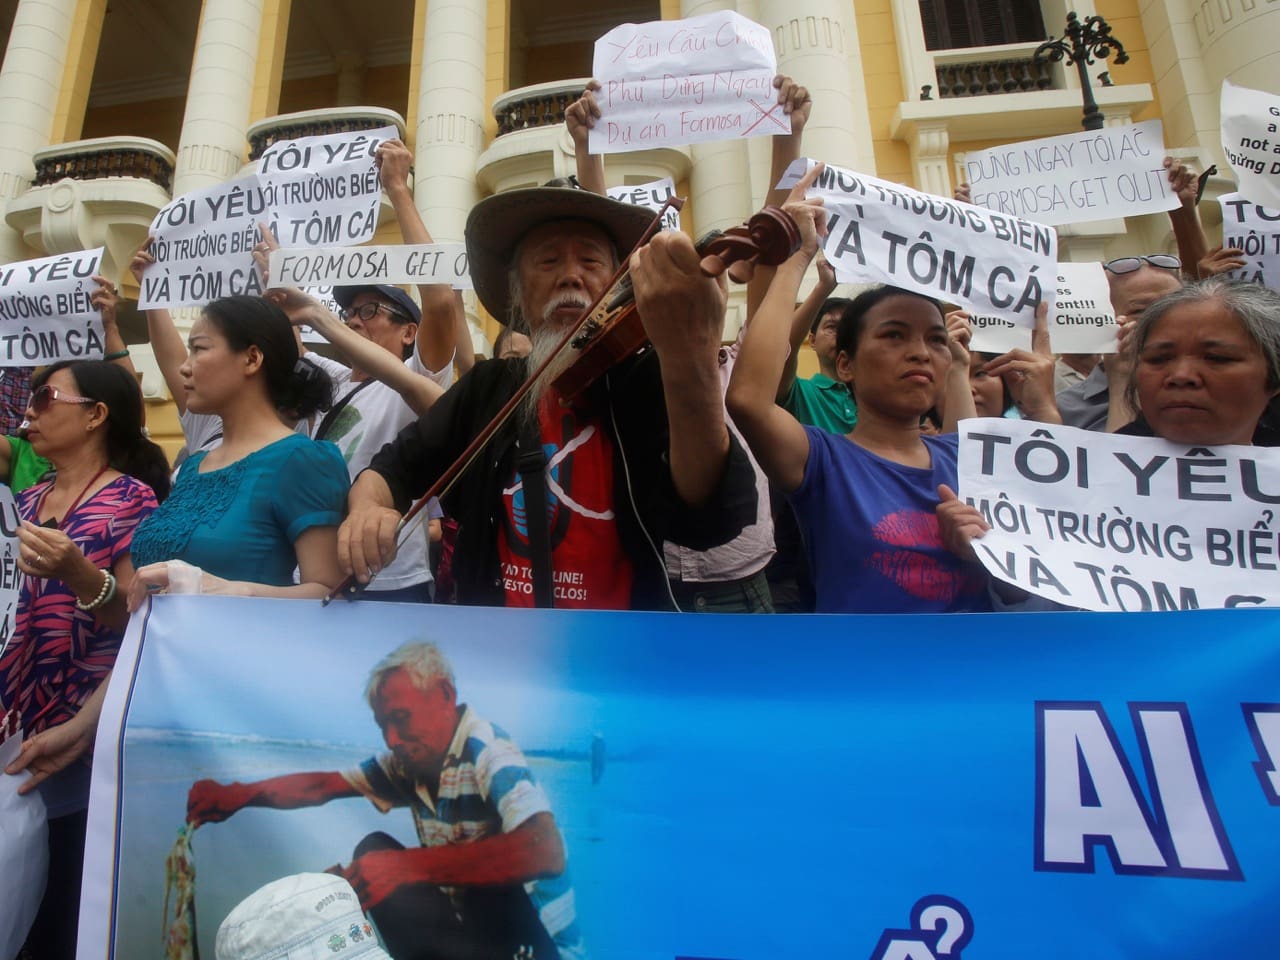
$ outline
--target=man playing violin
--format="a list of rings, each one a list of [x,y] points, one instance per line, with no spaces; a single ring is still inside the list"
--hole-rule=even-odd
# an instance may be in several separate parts
[[[533,607],[536,595],[558,607],[609,609],[669,609],[671,604],[661,546],[664,539],[701,550],[725,542],[756,518],[756,491],[747,455],[727,430],[718,379],[718,357],[726,300],[725,281],[702,275],[699,254],[685,233],[661,232],[630,258],[630,275],[638,313],[652,346],[609,370],[569,404],[551,384],[576,351],[566,350],[443,498],[446,511],[460,522],[454,569],[461,603]],[[394,557],[396,528],[402,514],[457,458],[609,285],[619,263],[651,224],[653,213],[580,190],[550,186],[501,193],[479,203],[468,218],[466,241],[477,296],[492,315],[530,333],[532,356],[482,362],[376,456],[351,487],[348,518],[339,531],[339,555],[348,574],[365,583]]]

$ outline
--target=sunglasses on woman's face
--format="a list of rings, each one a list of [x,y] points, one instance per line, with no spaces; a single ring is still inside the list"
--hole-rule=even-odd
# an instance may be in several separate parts
[[[31,395],[30,408],[35,414],[41,414],[48,410],[51,404],[55,402],[78,404],[89,404],[99,402],[93,399],[62,393],[55,387],[49,384],[44,384],[36,389]]]
[[[1144,263],[1160,269],[1175,270],[1180,270],[1182,266],[1180,259],[1170,255],[1157,254],[1153,255],[1118,258],[1107,262],[1103,264],[1104,269],[1115,275],[1122,275],[1135,272],[1141,268]]]

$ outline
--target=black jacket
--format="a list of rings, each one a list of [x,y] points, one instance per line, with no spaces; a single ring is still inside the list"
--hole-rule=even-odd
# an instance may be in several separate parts
[[[621,544],[635,567],[631,609],[670,609],[662,550],[664,539],[699,551],[730,541],[756,519],[755,479],[748,457],[731,433],[728,463],[719,485],[702,508],[689,508],[675,493],[667,458],[669,432],[657,354],[651,349],[605,374],[586,394],[586,406],[598,412],[613,444],[614,506]],[[524,359],[482,361],[438,400],[424,416],[406,428],[374,457],[369,467],[384,477],[402,513],[435,482],[515,392],[528,373]],[[460,524],[453,562],[460,603],[504,605],[498,550],[503,485],[513,477],[518,456],[515,418],[503,427],[441,501],[446,513]]]

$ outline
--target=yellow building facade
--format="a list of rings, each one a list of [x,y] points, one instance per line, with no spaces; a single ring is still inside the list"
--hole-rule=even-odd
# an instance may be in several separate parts
[[[417,205],[438,241],[461,241],[467,211],[482,196],[573,173],[573,154],[561,115],[589,77],[593,40],[618,24],[735,9],[773,32],[780,70],[812,89],[816,106],[806,136],[806,154],[949,196],[968,150],[1080,129],[1081,93],[1075,69],[1031,61],[1039,40],[1063,32],[1068,11],[1106,17],[1130,61],[1091,66],[1095,95],[1108,125],[1161,118],[1170,154],[1223,172],[1208,184],[1209,199],[1233,188],[1218,139],[1218,96],[1223,79],[1275,93],[1280,64],[1280,1],[1256,0],[763,0],[110,0],[0,0],[0,29],[5,51],[0,77],[0,262],[105,245],[108,272],[136,292],[126,267],[156,211],[174,196],[236,177],[270,143],[282,138],[395,124],[415,154]],[[683,218],[693,233],[737,223],[760,203],[768,183],[769,143],[757,138],[609,156],[604,169],[610,186],[671,176],[691,202]],[[1173,249],[1166,217],[1105,220],[1061,229],[1063,259],[1081,260]],[[122,324],[154,406],[153,431],[177,437],[163,383],[145,346],[145,325],[131,313]],[[475,349],[484,353],[497,329],[490,318],[471,312]],[[386,204],[378,241],[395,242],[397,229]],[[1217,204],[1207,203],[1202,213],[1212,235],[1219,220]],[[729,333],[741,318],[738,298],[730,306]]]

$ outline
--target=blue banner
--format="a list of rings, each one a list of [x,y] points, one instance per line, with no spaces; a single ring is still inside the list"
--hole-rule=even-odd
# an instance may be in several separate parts
[[[371,669],[405,642],[430,641],[450,663],[471,747],[504,750],[503,769],[527,771],[540,796],[497,775],[480,783],[511,829],[519,809],[551,811],[568,867],[525,886],[550,931],[566,916],[546,905],[571,889],[571,929],[560,928],[561,955],[627,960],[808,958],[1149,958],[1271,955],[1279,926],[1274,909],[1280,883],[1280,612],[1261,609],[1172,613],[815,617],[578,613],[161,596],[133,626],[113,679],[96,751],[80,957],[161,958],[166,866],[196,781],[243,785],[301,772],[338,772],[379,785],[378,754],[411,757],[392,710],[390,679],[374,691],[378,716],[364,697]],[[211,959],[217,927],[239,901],[279,877],[351,863],[361,840],[381,830],[411,851],[443,842],[403,807],[382,812],[353,788],[350,796],[288,810],[252,804],[191,834],[199,953]]]

